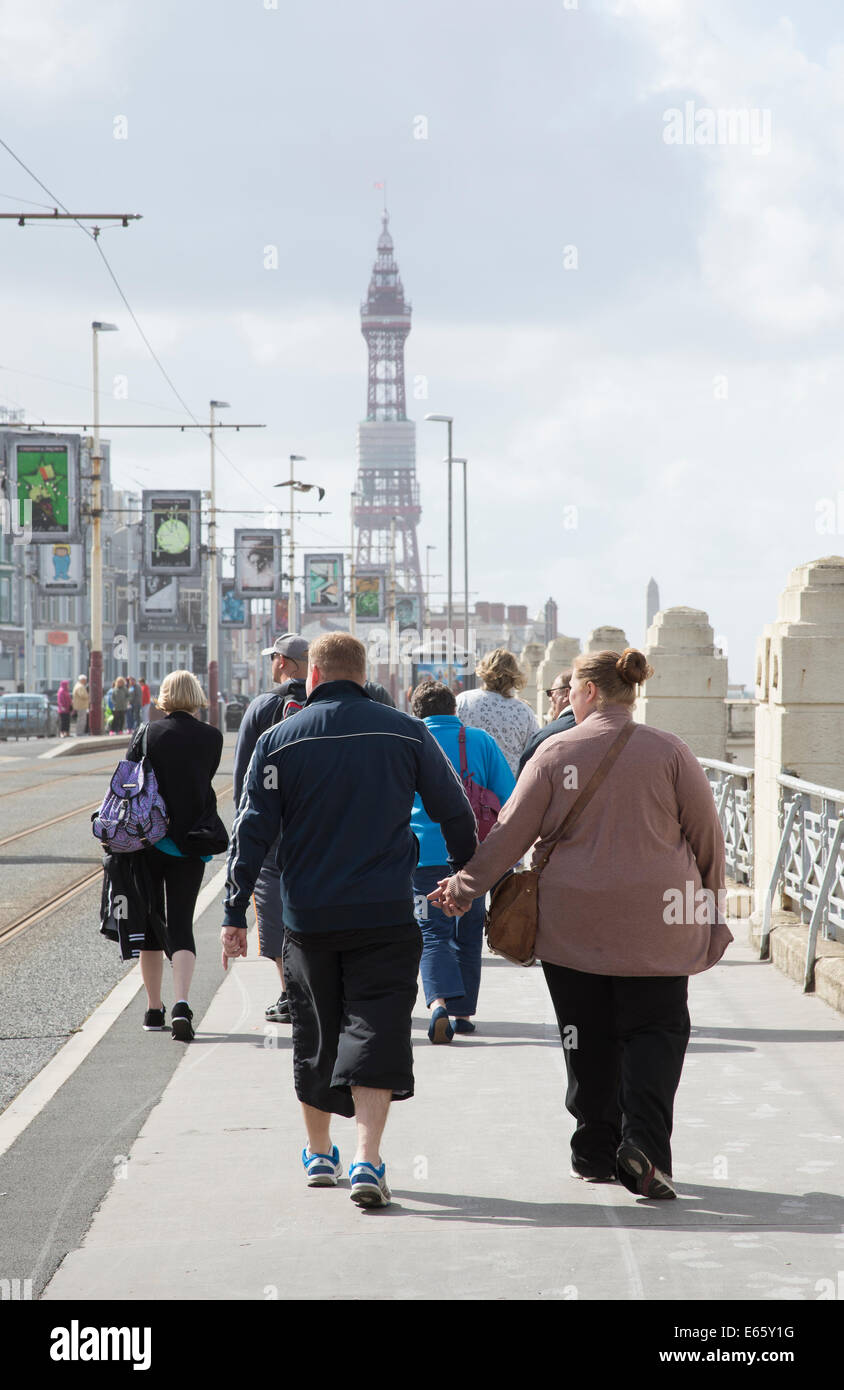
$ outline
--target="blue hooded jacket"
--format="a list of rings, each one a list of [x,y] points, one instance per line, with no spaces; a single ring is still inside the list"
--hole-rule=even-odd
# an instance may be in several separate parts
[[[487,788],[495,794],[503,806],[515,788],[515,780],[506,759],[493,738],[482,729],[466,728],[466,758],[468,771],[473,774],[476,783]],[[421,799],[417,794],[414,803],[411,826],[420,844],[419,867],[446,865],[448,860],[446,845],[439,827],[425,812]],[[423,722],[433,735],[458,774],[460,768],[459,733],[463,723],[457,715],[436,714],[425,718]]]

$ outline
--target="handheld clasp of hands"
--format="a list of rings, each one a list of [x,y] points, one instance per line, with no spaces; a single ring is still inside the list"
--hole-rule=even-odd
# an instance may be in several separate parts
[[[450,878],[446,877],[438,882],[437,888],[427,895],[428,901],[439,907],[448,917],[461,916],[467,909],[459,907],[455,898],[449,890]]]

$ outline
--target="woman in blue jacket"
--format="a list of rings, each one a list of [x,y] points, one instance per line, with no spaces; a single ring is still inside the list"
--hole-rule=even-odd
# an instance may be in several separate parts
[[[479,897],[461,918],[449,918],[426,897],[446,874],[447,851],[440,829],[425,813],[417,793],[410,825],[419,842],[420,852],[414,882],[418,917],[424,941],[420,969],[427,1004],[432,1011],[428,1037],[435,1044],[450,1043],[455,1033],[473,1033],[476,1028],[470,1017],[476,1013],[480,981],[483,937],[484,899]],[[411,712],[424,722],[459,775],[460,762],[459,735],[464,727],[456,713],[456,698],[449,688],[438,682],[428,681],[418,686],[411,696]],[[503,805],[514,789],[515,779],[495,740],[481,729],[465,728],[467,772],[473,775],[475,783],[492,791]],[[453,1028],[449,1016],[456,1020]]]

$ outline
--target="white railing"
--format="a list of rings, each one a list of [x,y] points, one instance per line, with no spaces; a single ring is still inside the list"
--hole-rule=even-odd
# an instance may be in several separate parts
[[[736,882],[753,886],[753,784],[754,772],[752,768],[700,757],[700,762],[711,784],[725,841],[727,870]]]
[[[781,837],[773,872],[764,903],[760,955],[764,960],[769,954],[773,904],[779,890],[785,908],[798,914],[809,927],[803,990],[812,990],[818,937],[844,942],[844,791],[824,787],[781,773],[777,779],[780,787],[779,822]]]

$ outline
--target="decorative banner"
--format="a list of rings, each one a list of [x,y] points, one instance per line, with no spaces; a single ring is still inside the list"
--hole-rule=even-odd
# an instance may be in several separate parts
[[[52,435],[33,438],[28,435],[25,443],[17,439],[11,442],[11,468],[14,494],[18,498],[20,524],[31,526],[31,543],[75,542],[79,540],[78,512],[79,442],[77,435]]]
[[[179,578],[156,574],[154,575],[142,575],[140,579],[140,610],[142,619],[169,617],[175,617],[179,610]]]
[[[343,584],[343,556],[339,553],[304,556],[305,573],[305,612],[334,613],[341,613],[345,611]]]
[[[85,592],[85,553],[83,544],[54,543],[50,545],[44,543],[39,550],[39,588],[43,594],[60,594],[77,595]]]
[[[258,530],[234,529],[235,566],[234,593],[240,599],[257,598],[278,598],[281,592],[281,529],[264,529]]]
[[[355,577],[355,615],[357,621],[371,621],[384,622],[384,600],[385,578],[384,573],[357,573]]]
[[[417,595],[397,595],[395,601],[395,614],[399,632],[410,630],[421,631],[421,596]]]
[[[142,495],[145,570],[149,574],[195,577],[200,575],[200,491],[144,491]]]
[[[251,617],[249,600],[238,597],[235,593],[235,582],[231,579],[222,580],[220,611],[220,626],[228,628],[246,628],[250,626]]]

